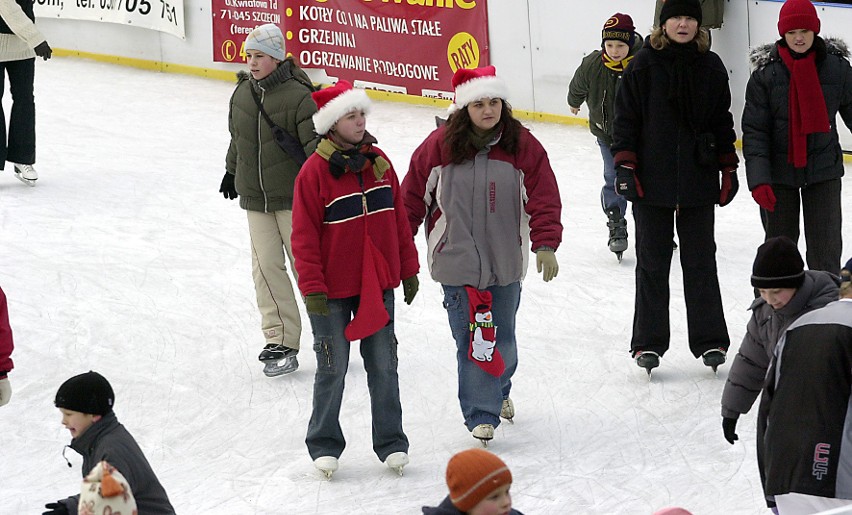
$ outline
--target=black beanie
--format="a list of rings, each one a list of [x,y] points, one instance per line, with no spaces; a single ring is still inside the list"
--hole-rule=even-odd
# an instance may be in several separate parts
[[[67,379],[60,387],[55,398],[55,404],[56,408],[62,408],[87,414],[100,415],[106,415],[112,411],[114,403],[114,392],[108,381],[101,374],[90,371]]]
[[[751,285],[760,289],[785,288],[799,288],[804,281],[804,264],[796,244],[789,238],[785,236],[779,236],[768,239],[758,248],[756,257],[753,266],[753,273],[751,277]]]
[[[665,0],[661,9],[659,17],[659,26],[662,27],[668,18],[679,16],[688,16],[697,20],[700,27],[702,20],[702,9],[699,0]]]

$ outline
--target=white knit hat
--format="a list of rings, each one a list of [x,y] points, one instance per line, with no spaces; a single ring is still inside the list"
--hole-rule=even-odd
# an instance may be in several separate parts
[[[113,515],[137,515],[137,505],[126,478],[110,464],[101,460],[83,480],[78,506],[79,514],[89,513],[96,514],[109,513]]]
[[[312,97],[317,106],[318,110],[312,117],[317,134],[325,135],[338,120],[350,112],[361,109],[365,114],[369,112],[372,103],[363,89],[355,89],[347,80],[339,80],[334,86],[312,93]]]
[[[285,45],[283,35],[279,27],[271,23],[268,23],[257,27],[248,35],[245,41],[245,50],[256,50],[268,55],[280,61],[285,60]]]
[[[469,69],[460,68],[456,71],[452,79],[452,85],[455,91],[454,100],[448,110],[450,114],[465,107],[469,103],[485,98],[499,98],[506,101],[508,94],[508,88],[503,80],[496,76],[496,70],[494,66],[488,66],[483,68]]]

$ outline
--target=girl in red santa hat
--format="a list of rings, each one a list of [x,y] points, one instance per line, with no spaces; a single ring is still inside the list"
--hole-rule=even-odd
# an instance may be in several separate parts
[[[512,116],[506,84],[497,76],[493,66],[477,69],[459,69],[451,80],[456,94],[447,123],[433,131],[414,153],[402,187],[412,233],[425,221],[431,277],[442,285],[450,327],[457,346],[458,374],[458,394],[465,424],[474,437],[486,442],[492,439],[501,418],[512,420],[515,408],[510,398],[511,380],[518,364],[515,334],[515,321],[530,248],[536,255],[537,269],[548,282],[559,272],[555,253],[561,241],[561,202],[557,183],[546,152],[538,140]]]
[[[312,117],[317,133],[323,136],[314,154],[309,157],[296,179],[294,197],[292,245],[300,289],[304,297],[313,332],[317,363],[313,396],[313,408],[306,439],[309,452],[317,468],[329,478],[338,467],[338,459],[345,448],[345,439],[338,421],[352,341],[361,340],[360,349],[367,375],[371,401],[373,449],[380,460],[399,473],[408,462],[408,440],[403,430],[397,371],[397,341],[394,329],[394,290],[402,281],[405,302],[410,305],[418,289],[418,257],[406,220],[397,176],[388,158],[376,145],[376,139],[366,131],[366,115],[372,106],[366,93],[341,79],[335,86],[313,93],[318,110]]]
[[[843,158],[835,121],[839,111],[847,127],[852,128],[852,69],[846,44],[840,39],[818,37],[821,24],[814,6],[809,0],[787,0],[781,8],[778,21],[779,41],[752,49],[750,57],[754,70],[747,85],[742,121],[742,138],[748,184],[755,202],[759,205],[766,239],[783,235],[798,243],[800,231],[800,208],[803,216],[806,245],[806,261],[809,269],[839,273],[842,252],[841,179],[844,174]]]

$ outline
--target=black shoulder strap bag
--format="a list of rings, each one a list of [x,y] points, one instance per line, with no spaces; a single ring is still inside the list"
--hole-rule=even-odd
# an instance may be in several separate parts
[[[259,97],[252,84],[249,84],[249,88],[260,113],[266,121],[272,132],[274,140],[283,151],[288,155],[301,167],[307,159],[304,149],[299,140],[294,137],[287,131],[273,122],[263,107]]]

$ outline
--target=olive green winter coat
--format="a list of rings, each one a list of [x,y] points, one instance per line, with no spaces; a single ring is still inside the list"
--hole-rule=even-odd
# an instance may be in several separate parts
[[[570,83],[567,98],[567,102],[570,107],[579,108],[585,101],[589,111],[589,127],[592,134],[608,145],[612,145],[612,127],[615,116],[614,107],[617,88],[623,73],[614,71],[606,67],[602,61],[601,55],[602,49],[593,51],[584,58],[575,73]],[[643,42],[642,38],[637,34],[629,55],[633,56],[642,48]]]
[[[239,72],[237,86],[230,100],[229,125],[231,139],[226,159],[226,171],[235,175],[235,186],[239,195],[241,208],[253,211],[270,212],[292,209],[294,185],[300,165],[275,143],[270,126],[261,115],[249,88],[255,88],[266,112],[275,124],[283,128],[301,142],[307,155],[313,153],[320,138],[315,133],[312,117],[316,110],[316,105],[311,97],[310,80],[301,69],[288,59],[266,78],[257,81],[244,71]]]

